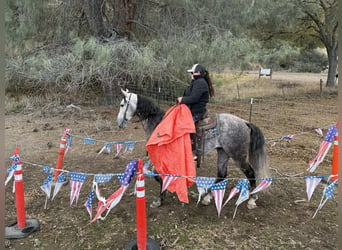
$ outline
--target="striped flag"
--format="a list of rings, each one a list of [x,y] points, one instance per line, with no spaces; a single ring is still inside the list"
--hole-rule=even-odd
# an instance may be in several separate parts
[[[80,191],[83,184],[87,177],[87,175],[83,173],[75,172],[70,172],[70,185],[71,189],[70,200],[70,207],[74,201],[75,199],[77,203]]]
[[[309,202],[311,198],[314,191],[322,179],[322,177],[320,176],[305,176],[304,178],[306,182],[306,189],[308,200]]]
[[[124,177],[121,183],[121,187],[111,195],[103,202],[99,203],[100,204],[98,208],[97,209],[97,213],[90,223],[94,222],[95,221],[100,218],[103,219],[107,216],[111,209],[117,205],[120,201],[123,195],[127,189],[135,174],[137,170],[138,162],[138,160],[132,160],[134,161],[130,161],[125,170]],[[106,210],[107,210],[105,217],[101,217],[102,213]]]
[[[163,179],[162,192],[163,192],[167,189],[170,184],[178,178],[179,177],[168,175],[166,177],[165,175]]]
[[[123,145],[123,143],[116,143],[116,156],[115,154],[114,158],[117,158],[119,155],[122,149]]]
[[[224,197],[226,185],[227,185],[227,179],[224,180],[215,184],[211,186],[211,191],[215,201],[216,208],[217,208],[218,215],[219,217],[221,212],[222,206],[222,202]]]
[[[232,189],[231,190],[229,194],[227,199],[223,205],[223,207],[238,193],[239,193],[242,188],[243,182],[245,180],[239,180],[237,185]]]
[[[310,172],[314,172],[318,166],[324,159],[331,146],[333,141],[334,141],[334,137],[337,131],[337,127],[333,125],[332,124],[329,128],[327,133],[324,139],[321,143],[317,154],[314,159],[309,162],[309,167],[307,170]]]
[[[266,178],[262,180],[259,184],[250,194],[253,194],[261,191],[269,187],[274,180],[273,178]]]

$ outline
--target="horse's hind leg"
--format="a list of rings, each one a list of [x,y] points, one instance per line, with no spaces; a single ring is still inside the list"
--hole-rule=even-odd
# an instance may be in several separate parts
[[[227,153],[221,148],[218,148],[217,151],[218,155],[217,156],[217,174],[216,183],[221,181],[225,178],[227,177],[227,168],[229,157]],[[208,205],[210,202],[212,198],[212,197],[211,193],[209,193],[203,198],[202,203],[204,205]]]
[[[242,164],[241,162],[240,168],[244,173],[249,180],[251,190],[255,189],[256,185],[256,181],[255,172],[252,168],[249,163],[245,162],[243,162]],[[255,202],[258,198],[256,194],[252,194],[248,202],[247,206],[249,209],[253,209],[257,207]]]
[[[160,176],[156,176],[154,177],[156,181],[160,184],[160,194],[158,198],[156,199],[158,200],[153,201],[151,205],[149,206],[152,208],[156,208],[162,206],[166,195],[166,189],[163,193],[162,190],[163,181]]]

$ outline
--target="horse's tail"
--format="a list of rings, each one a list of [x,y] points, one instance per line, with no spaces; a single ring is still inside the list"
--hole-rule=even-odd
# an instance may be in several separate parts
[[[249,154],[249,161],[252,167],[255,172],[257,178],[265,178],[269,177],[269,170],[267,153],[265,147],[265,139],[263,134],[260,129],[253,124],[251,123],[247,123],[248,126],[251,130],[251,135],[250,133],[251,138]]]

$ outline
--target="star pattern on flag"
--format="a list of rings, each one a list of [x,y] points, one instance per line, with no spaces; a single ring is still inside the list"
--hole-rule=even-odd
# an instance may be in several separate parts
[[[126,141],[128,142],[124,142],[125,148],[126,146],[126,151],[129,150],[129,151],[133,151],[135,147],[136,143],[135,141]]]
[[[325,196],[329,199],[332,199],[334,192],[335,186],[337,185],[337,181],[332,182],[329,186],[328,186],[324,189],[323,194]]]
[[[88,195],[87,199],[84,205],[86,208],[90,216],[90,219],[92,219],[92,206],[93,200],[95,196],[95,192],[93,188]]]
[[[50,198],[51,192],[51,183],[53,178],[53,174],[51,173],[50,173],[45,180],[41,186],[41,188],[46,194],[48,199]]]
[[[80,191],[83,184],[87,177],[87,175],[83,173],[75,172],[70,172],[70,185],[71,189],[70,200],[70,206],[71,206],[75,199],[76,203],[77,203]]]
[[[98,183],[105,183],[110,181],[114,175],[115,174],[96,174],[95,177],[95,182]]]

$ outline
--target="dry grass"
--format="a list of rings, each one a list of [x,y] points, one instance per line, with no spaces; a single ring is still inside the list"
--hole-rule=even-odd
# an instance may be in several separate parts
[[[307,95],[318,96],[325,94],[337,93],[337,87],[333,88],[325,88],[323,83],[322,91],[320,87],[320,79],[322,79],[322,75],[318,74],[301,74],[303,75],[286,73],[279,73],[272,76],[272,80],[270,77],[259,77],[257,73],[247,73],[219,73],[213,74],[213,81],[215,85],[215,89],[216,95],[214,100],[218,102],[230,100],[240,100],[254,98],[264,98],[266,99],[271,97],[288,98],[303,96]],[[285,79],[284,75],[288,76]]]

